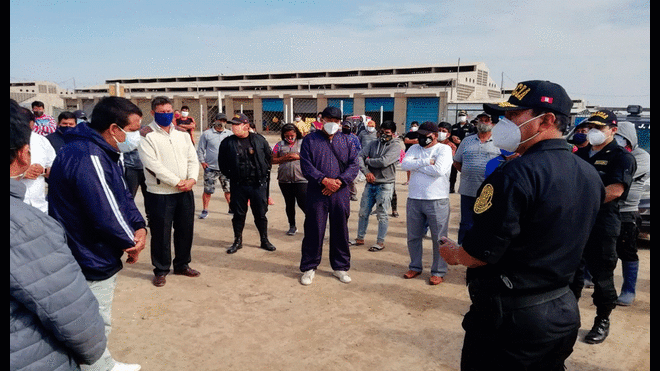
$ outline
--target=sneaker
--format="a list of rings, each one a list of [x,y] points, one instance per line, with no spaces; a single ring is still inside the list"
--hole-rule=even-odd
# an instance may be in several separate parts
[[[316,270],[313,269],[303,272],[303,274],[300,281],[302,285],[310,285],[315,275],[315,271]]]
[[[345,283],[349,283],[351,282],[351,278],[350,277],[346,271],[337,270],[333,272],[333,275],[338,278],[341,282]]]
[[[199,219],[205,219],[208,215],[208,210],[202,210],[201,214],[199,215]]]
[[[137,371],[141,370],[141,366],[138,364],[128,364],[116,361],[115,362],[115,366],[110,370],[113,371]]]
[[[298,229],[294,226],[291,226],[289,230],[286,233],[286,235],[292,236],[296,234],[297,230]]]

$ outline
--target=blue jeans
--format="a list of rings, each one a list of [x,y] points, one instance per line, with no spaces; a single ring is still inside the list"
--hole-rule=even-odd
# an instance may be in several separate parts
[[[433,260],[431,267],[431,275],[443,277],[447,273],[448,265],[439,254],[440,236],[447,236],[450,210],[449,199],[427,200],[412,199],[408,197],[406,210],[407,218],[407,243],[411,261],[409,267],[410,270],[422,272],[422,258],[423,254],[422,245],[423,239],[426,233],[426,226],[427,224],[431,232]]]
[[[370,214],[374,204],[376,207],[376,215],[378,222],[377,242],[382,244],[384,242],[388,227],[388,211],[391,204],[394,187],[394,183],[384,183],[378,184],[366,183],[361,200],[358,218],[358,222],[357,239],[363,240],[366,234]]]

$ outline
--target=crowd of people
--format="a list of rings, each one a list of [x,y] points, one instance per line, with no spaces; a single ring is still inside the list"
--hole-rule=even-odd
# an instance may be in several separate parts
[[[42,102],[33,102],[32,111],[10,102],[10,233],[11,237],[10,326],[12,368],[65,365],[63,369],[140,370],[140,365],[117,362],[107,349],[114,289],[124,253],[128,264],[137,262],[146,245],[148,228],[154,287],[163,287],[169,273],[195,278],[202,274],[191,266],[195,217],[194,187],[203,168],[202,212],[196,218],[205,219],[217,184],[222,189],[235,236],[226,253],[233,254],[242,248],[247,209],[251,208],[262,250],[277,251],[267,236],[271,166],[277,165],[277,183],[284,200],[289,236],[297,235],[296,211],[304,213],[300,263],[300,284],[311,285],[321,260],[328,221],[330,230],[328,248],[331,267],[339,282],[350,284],[351,246],[365,245],[370,216],[375,214],[378,226],[371,253],[385,250],[389,217],[398,217],[395,183],[397,168],[407,172],[406,228],[409,265],[404,280],[422,275],[423,242],[430,234],[432,257],[428,284],[441,285],[450,265],[468,266],[466,279],[472,304],[464,319],[465,338],[461,358],[461,369],[489,369],[494,362],[512,369],[560,369],[572,351],[581,324],[577,304],[585,282],[593,284],[597,316],[584,342],[598,344],[609,335],[609,315],[616,306],[633,304],[638,265],[636,239],[639,217],[635,209],[640,196],[640,186],[649,176],[649,154],[638,148],[634,125],[619,121],[611,111],[599,110],[578,126],[568,142],[562,135],[570,121],[571,100],[561,86],[544,80],[521,81],[506,102],[487,104],[471,123],[463,110],[457,123],[412,122],[408,133],[397,133],[397,123],[367,121],[359,128],[344,120],[338,107],[325,107],[314,123],[304,126],[299,121],[281,126],[280,139],[272,148],[245,114],[218,114],[196,142],[192,131],[197,125],[185,105],[177,118],[171,99],[161,96],[151,99],[152,123],[142,124],[142,110],[124,97],[100,98],[89,119],[83,111],[61,113],[56,121],[45,113]],[[459,173],[460,215],[458,241],[448,239],[450,200]],[[350,200],[356,200],[359,175],[366,181],[361,195],[356,238],[349,239]],[[622,261],[624,284],[618,297],[612,279],[618,256]],[[133,200],[140,188],[144,201],[144,217]],[[44,344],[39,355],[26,348],[36,340]]]

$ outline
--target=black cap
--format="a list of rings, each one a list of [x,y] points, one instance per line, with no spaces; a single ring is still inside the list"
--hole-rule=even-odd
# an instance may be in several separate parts
[[[608,110],[600,110],[590,115],[588,119],[581,123],[601,125],[616,126],[618,125],[617,117],[612,111]]]
[[[87,117],[84,111],[82,110],[77,110],[72,113],[75,115],[76,119],[87,119]]]
[[[483,107],[486,112],[498,116],[508,111],[531,109],[537,109],[548,110],[565,116],[569,116],[573,103],[563,87],[549,81],[532,80],[528,81],[520,82],[511,94],[508,101],[492,104],[483,104]]]
[[[227,117],[225,113],[218,113],[215,118],[215,120],[227,120]]]
[[[248,124],[250,123],[249,119],[245,114],[241,113],[237,113],[233,116],[232,120],[228,121],[232,124]]]
[[[342,114],[340,109],[335,107],[331,107],[329,106],[324,109],[321,113],[322,118],[330,118],[342,120]]]
[[[423,135],[427,135],[431,133],[437,133],[439,130],[438,126],[435,122],[427,121],[422,124],[421,124],[416,132]]]

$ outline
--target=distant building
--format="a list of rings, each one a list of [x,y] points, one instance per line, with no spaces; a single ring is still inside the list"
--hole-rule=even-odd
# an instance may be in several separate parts
[[[31,108],[31,103],[35,101],[40,101],[44,103],[44,110],[46,114],[56,117],[63,111],[68,109],[67,105],[67,101],[74,97],[75,93],[73,91],[61,89],[57,84],[51,82],[41,81],[28,81],[24,82],[10,82],[10,98],[16,100],[22,107]],[[74,104],[73,110],[77,109]]]

